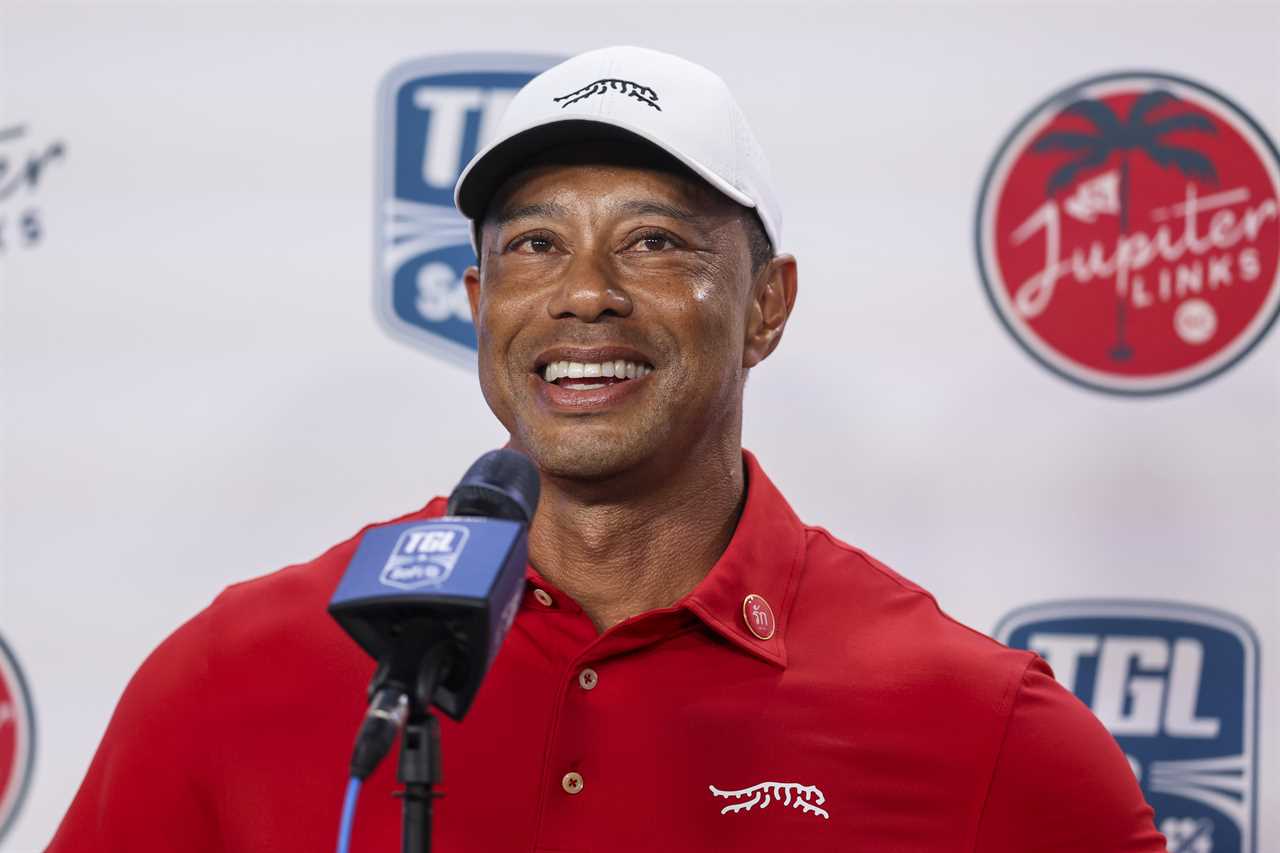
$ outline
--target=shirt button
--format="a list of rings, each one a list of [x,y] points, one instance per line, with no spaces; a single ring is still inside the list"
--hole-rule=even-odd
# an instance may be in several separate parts
[[[579,674],[578,681],[582,689],[589,691],[593,689],[598,683],[599,678],[597,672],[590,668],[585,668]]]
[[[535,588],[533,594],[535,599],[544,606],[549,607],[553,605],[553,600],[549,593],[540,588]]]
[[[583,778],[578,772],[569,772],[564,775],[561,782],[563,790],[571,795],[575,795],[581,792],[584,783]]]

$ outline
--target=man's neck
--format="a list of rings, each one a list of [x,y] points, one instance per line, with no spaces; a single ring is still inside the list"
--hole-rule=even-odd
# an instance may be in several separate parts
[[[540,501],[529,539],[531,562],[546,579],[577,601],[601,632],[634,615],[673,604],[701,581],[724,551],[732,537],[746,495],[741,448],[735,444],[681,465],[669,477],[652,477],[639,472],[604,484],[582,484],[544,476]]]

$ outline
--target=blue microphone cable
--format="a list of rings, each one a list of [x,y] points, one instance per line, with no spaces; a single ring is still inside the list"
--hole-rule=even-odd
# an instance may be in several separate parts
[[[360,779],[353,777],[348,782],[343,805],[337,847],[337,853],[349,853],[349,846],[360,789],[362,784]]]
[[[384,687],[374,694],[357,735],[350,766],[350,776],[346,790],[338,836],[337,853],[348,853],[358,797],[363,780],[369,776],[385,756],[406,722],[408,715],[408,696],[398,689]]]

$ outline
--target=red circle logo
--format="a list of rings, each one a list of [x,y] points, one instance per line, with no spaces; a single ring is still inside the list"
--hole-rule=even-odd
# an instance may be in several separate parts
[[[28,690],[16,660],[5,643],[0,638],[0,841],[5,836],[22,804],[32,775],[34,755],[34,718]]]
[[[751,594],[744,598],[743,607],[743,616],[748,628],[758,639],[769,640],[775,634],[775,623],[771,608],[767,601],[762,596]]]
[[[1039,105],[1013,130],[988,169],[979,201],[976,234],[979,268],[990,300],[1005,326],[1032,356],[1059,375],[1096,390],[1127,395],[1151,395],[1183,389],[1224,372],[1252,349],[1273,325],[1280,303],[1280,154],[1261,128],[1235,104],[1200,84],[1167,74],[1136,72],[1105,75],[1071,86]]]

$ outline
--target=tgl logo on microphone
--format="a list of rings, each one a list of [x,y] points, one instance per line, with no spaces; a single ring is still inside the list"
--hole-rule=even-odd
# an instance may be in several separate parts
[[[1087,601],[1040,604],[1019,610],[1005,618],[994,632],[997,639],[1011,646],[1036,651],[1050,664],[1058,680],[1088,705],[1121,745],[1156,815],[1157,827],[1168,837],[1170,850],[1191,853],[1254,853],[1256,846],[1258,643],[1252,630],[1235,616],[1202,608],[1163,603]]]
[[[384,585],[404,590],[441,586],[451,575],[468,540],[469,531],[465,526],[449,524],[430,524],[410,528],[402,532],[391,555],[380,574],[379,581]]]

